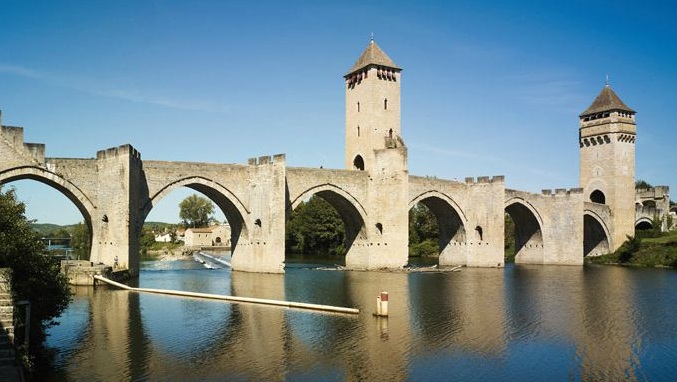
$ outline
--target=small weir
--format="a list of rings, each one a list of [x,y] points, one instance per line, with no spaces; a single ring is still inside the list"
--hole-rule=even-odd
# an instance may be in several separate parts
[[[94,279],[129,291],[179,296],[197,298],[201,298],[219,300],[234,302],[259,304],[311,310],[330,312],[353,314],[359,314],[360,310],[355,308],[350,308],[325,305],[277,300],[230,296],[228,295],[219,295],[185,291],[131,287],[114,281],[99,275],[95,275]]]
[[[233,268],[232,267],[231,263],[227,261],[217,257],[211,255],[202,251],[193,254],[194,260],[201,263],[205,268],[212,269],[220,269],[224,266],[229,268]]]

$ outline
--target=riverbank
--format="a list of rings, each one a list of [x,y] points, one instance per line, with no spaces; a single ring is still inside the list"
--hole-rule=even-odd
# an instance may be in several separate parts
[[[643,267],[654,267],[677,268],[677,230],[654,238],[632,238],[627,241],[614,253],[607,255],[586,258],[586,263],[597,264],[623,265]]]
[[[192,254],[193,250],[186,247],[180,246],[182,247],[156,249],[152,250],[148,250],[141,260],[175,261],[178,260],[188,260]]]

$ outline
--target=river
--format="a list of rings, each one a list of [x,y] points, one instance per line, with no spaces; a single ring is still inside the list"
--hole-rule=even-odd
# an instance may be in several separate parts
[[[42,380],[101,381],[243,380],[335,381],[560,380],[673,380],[677,371],[677,271],[601,266],[507,266],[501,269],[465,268],[458,272],[421,272],[397,273],[319,270],[320,265],[290,260],[285,275],[241,273],[223,269],[208,270],[194,261],[143,262],[137,286],[295,301],[360,308],[360,315],[334,314],[266,306],[133,293],[104,286],[74,288],[74,300],[59,320],[61,324],[51,329],[48,344],[56,350],[54,370]],[[375,318],[376,297],[381,290],[389,292],[389,318]]]

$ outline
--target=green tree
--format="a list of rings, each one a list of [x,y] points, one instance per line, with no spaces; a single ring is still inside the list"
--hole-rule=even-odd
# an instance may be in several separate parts
[[[417,203],[409,212],[409,257],[420,257],[435,256],[440,253],[439,242],[439,229],[436,217],[428,207],[421,203]]]
[[[515,240],[515,224],[511,216],[507,213],[505,213],[504,234],[505,241],[504,242],[504,257],[506,263],[514,263],[516,255]]]
[[[320,197],[314,196],[306,202],[302,202],[292,213],[291,217],[286,224],[286,249],[293,253],[304,254],[320,254],[345,255],[346,251],[344,244],[345,238],[345,227],[337,211],[326,201]]]
[[[142,229],[142,234],[140,240],[140,250],[142,255],[146,255],[148,251],[155,243],[155,236],[152,229],[144,227]]]
[[[207,227],[212,219],[212,215],[214,211],[214,205],[209,199],[199,196],[196,194],[192,194],[186,198],[179,204],[180,210],[180,217],[185,226],[194,228]]]
[[[43,345],[47,329],[55,324],[53,319],[59,316],[66,308],[70,300],[70,292],[66,277],[60,273],[59,265],[43,254],[44,246],[39,236],[31,227],[31,222],[25,218],[25,205],[17,200],[14,189],[4,192],[0,187],[0,268],[10,268],[12,272],[11,283],[13,301],[27,300],[31,302],[30,327],[30,344],[31,358],[38,354],[45,354]]]
[[[71,248],[73,249],[75,257],[82,260],[88,260],[90,255],[91,241],[91,236],[89,230],[86,225],[79,223],[73,226],[70,233],[71,237]]]

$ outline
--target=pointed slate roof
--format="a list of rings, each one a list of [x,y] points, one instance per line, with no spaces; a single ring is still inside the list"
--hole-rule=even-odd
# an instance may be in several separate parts
[[[619,110],[635,113],[635,111],[628,107],[615,93],[608,84],[607,84],[589,107],[585,111],[581,113],[581,117],[606,111]]]
[[[395,69],[401,70],[388,56],[376,43],[373,39],[372,39],[367,47],[357,61],[351,68],[347,73],[350,74],[369,65],[375,65],[384,66]]]

